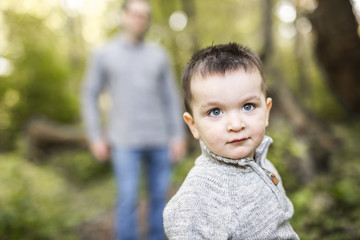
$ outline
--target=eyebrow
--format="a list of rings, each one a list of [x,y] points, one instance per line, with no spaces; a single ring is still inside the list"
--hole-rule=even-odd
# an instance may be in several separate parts
[[[209,108],[215,106],[220,106],[220,108],[223,104],[222,102],[218,101],[210,101],[212,102],[207,102],[199,107],[201,108],[199,109],[204,109]],[[241,102],[245,102],[257,100],[260,100],[261,97],[256,95],[252,95],[252,96],[247,97],[243,99],[241,99]]]
[[[245,102],[247,101],[254,100],[259,100],[261,97],[257,95],[252,95],[254,96],[250,96],[243,99],[242,101],[246,101]]]
[[[208,102],[200,106],[201,110],[203,108],[210,108],[208,107],[223,105],[221,102],[217,101],[211,101],[213,102]]]

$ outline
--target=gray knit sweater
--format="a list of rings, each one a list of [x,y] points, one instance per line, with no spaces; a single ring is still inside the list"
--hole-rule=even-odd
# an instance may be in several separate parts
[[[181,140],[184,136],[184,125],[182,119],[182,114],[180,98],[167,53],[162,47],[145,41],[139,44],[131,44],[126,41],[124,36],[120,34],[93,53],[89,61],[85,75],[82,91],[82,113],[88,137],[92,141],[102,138],[101,121],[98,99],[100,92],[107,88],[111,97],[111,107],[107,127],[107,136],[112,144],[124,147],[141,147],[166,146],[170,140],[176,138]]]
[[[273,165],[266,158],[268,148],[272,141],[270,137],[265,136],[264,140],[256,150],[255,160],[250,158],[237,160],[220,157],[209,151],[204,144],[200,141],[202,153],[196,160],[195,165],[191,170],[179,190],[166,206],[163,213],[165,233],[170,240],[176,239],[183,240],[209,239],[214,240],[239,239],[243,240],[266,239],[300,239],[289,223],[294,211],[292,204],[286,195],[278,173]],[[275,174],[280,181],[277,185],[271,179],[271,174]]]

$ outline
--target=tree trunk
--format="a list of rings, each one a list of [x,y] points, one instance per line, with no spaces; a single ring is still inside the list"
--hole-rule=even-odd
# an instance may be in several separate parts
[[[330,86],[335,95],[344,106],[352,115],[360,115],[360,39],[357,31],[358,25],[349,0],[318,0],[318,7],[312,15],[312,21],[317,38],[316,47],[316,51],[319,62],[323,68]]]
[[[285,82],[283,74],[280,68],[272,58],[274,54],[273,28],[271,18],[272,14],[273,0],[263,0],[263,24],[264,28],[263,31],[264,41],[263,52],[259,54],[262,58],[267,73],[275,82],[270,90],[270,94],[273,98],[274,104],[272,112],[282,118],[286,119],[290,124],[294,130],[294,135],[299,142],[305,142],[308,147],[307,152],[290,164],[295,164],[296,168],[294,174],[298,175],[298,180],[304,182],[310,181],[317,173],[329,170],[329,164],[330,156],[336,147],[337,142],[329,129],[314,115],[306,109],[291,91]]]
[[[191,38],[193,45],[192,52],[199,50],[199,41],[197,36],[196,21],[196,9],[195,4],[193,0],[181,0],[182,6],[185,13],[187,14],[189,22],[188,25],[189,29],[190,27]]]

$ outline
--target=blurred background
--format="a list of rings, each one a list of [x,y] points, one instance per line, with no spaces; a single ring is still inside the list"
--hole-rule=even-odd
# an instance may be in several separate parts
[[[354,0],[180,0],[151,0],[153,7],[153,22],[147,38],[165,46],[170,53],[175,71],[179,80],[181,70],[194,51],[212,44],[238,42],[251,48],[260,55],[264,63],[273,103],[270,125],[267,134],[275,139],[268,156],[278,169],[284,181],[285,188],[295,207],[295,214],[291,224],[302,239],[360,239],[360,27],[360,0]],[[90,53],[119,31],[119,10],[123,0],[1,0],[0,5],[0,239],[111,239],[113,210],[115,206],[115,190],[110,164],[98,164],[88,152],[80,116],[79,94],[86,62]],[[189,152],[182,162],[175,166],[171,196],[181,184],[199,151],[198,144],[189,136]],[[140,217],[146,210],[146,192],[141,190]],[[100,100],[104,112],[110,104],[105,93]],[[141,217],[144,226],[142,231],[146,233],[146,221]]]

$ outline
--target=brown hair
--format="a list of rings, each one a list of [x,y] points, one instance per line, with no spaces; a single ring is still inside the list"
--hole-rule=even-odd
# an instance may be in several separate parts
[[[121,10],[126,10],[128,6],[131,2],[137,1],[144,2],[149,5],[149,8],[151,8],[151,5],[149,1],[147,0],[125,0],[124,3],[123,3],[121,8],[123,9]]]
[[[182,71],[182,84],[184,93],[185,107],[187,112],[192,113],[190,104],[192,99],[191,90],[191,80],[195,75],[200,74],[203,79],[211,75],[216,74],[224,75],[227,71],[231,71],[241,69],[245,70],[245,71],[257,69],[262,77],[262,91],[267,95],[267,86],[263,72],[263,66],[260,58],[249,49],[236,43],[224,44],[214,45],[203,49],[195,53]]]

